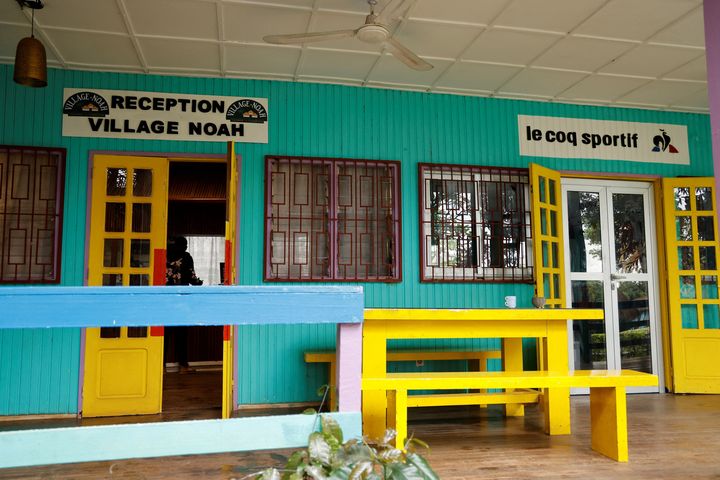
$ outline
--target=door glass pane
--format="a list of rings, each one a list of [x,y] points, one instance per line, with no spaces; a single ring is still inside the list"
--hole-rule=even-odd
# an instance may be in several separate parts
[[[645,215],[644,196],[640,194],[612,194],[616,269],[618,273],[643,273],[647,271],[645,224]]]
[[[701,276],[702,292],[702,299],[718,299],[718,276]]]
[[[710,216],[699,216],[697,218],[698,240],[703,241],[714,241],[714,217]]]
[[[677,216],[676,219],[676,240],[681,241],[692,241],[692,226],[691,217],[687,216]]]
[[[697,308],[695,304],[682,304],[681,307],[681,316],[682,328],[689,329],[698,329],[698,323]]]
[[[680,284],[680,297],[684,299],[692,299],[696,298],[695,276],[679,276]]]
[[[547,222],[548,222],[547,217],[547,209],[545,208],[540,208],[540,213],[541,231],[542,235],[547,235],[548,233]]]
[[[704,326],[705,329],[720,329],[720,316],[717,304],[703,304]]]
[[[118,203],[108,202],[106,203],[105,220],[105,232],[123,232],[125,228],[125,203]]]
[[[104,244],[103,267],[123,267],[123,255],[124,239],[104,239]]]
[[[556,196],[556,181],[552,179],[549,179],[548,182],[548,203],[552,205],[557,205]]]
[[[145,232],[150,232],[151,224],[151,209],[152,205],[148,203],[134,203],[132,209],[132,232],[144,233]]]
[[[541,176],[538,177],[539,191],[539,201],[542,203],[546,203],[546,178]]]
[[[140,239],[133,239],[131,242],[131,249],[130,266],[142,268],[149,267],[150,263],[150,240]]]
[[[122,274],[103,274],[102,279],[102,286],[122,286]]]
[[[127,169],[123,168],[108,168],[106,178],[106,195],[111,196],[124,196],[126,192],[127,174]]]
[[[686,211],[690,210],[690,191],[688,187],[680,187],[674,189],[674,193],[675,205],[676,211]]]
[[[701,211],[709,211],[713,210],[712,199],[712,191],[711,187],[699,187],[695,189],[696,199],[696,210]]]
[[[637,282],[624,281],[619,283],[617,291],[620,338],[621,368],[637,370],[648,373],[652,373],[650,322],[648,294],[648,283],[643,281]]]
[[[715,247],[699,247],[700,263],[700,270],[716,270],[716,256]]]
[[[131,274],[129,277],[129,286],[149,286],[149,275],[145,274]]]
[[[568,230],[570,254],[570,272],[602,272],[602,232],[600,224],[600,210],[599,193],[593,192],[586,192],[568,191],[567,195],[568,211]]]
[[[152,195],[152,170],[148,169],[135,169],[133,172],[133,196],[148,197]]]
[[[679,270],[694,270],[694,260],[693,247],[678,247],[678,266]]]
[[[601,320],[594,321],[573,321],[574,369],[607,369],[607,356],[605,322]],[[571,282],[571,294],[572,308],[604,308],[604,295],[602,281],[595,281],[581,280]]]
[[[550,211],[550,235],[553,236],[557,236],[557,213],[554,211]]]
[[[542,254],[542,266],[544,267],[548,267],[550,266],[549,259],[548,242],[543,240],[541,244]]]

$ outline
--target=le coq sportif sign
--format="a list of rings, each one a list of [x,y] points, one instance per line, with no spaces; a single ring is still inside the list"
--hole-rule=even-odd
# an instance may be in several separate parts
[[[227,141],[261,143],[268,143],[268,100],[263,98],[212,96],[151,92],[88,89],[64,89],[62,136],[164,140],[203,141]]]
[[[656,124],[633,122],[607,121],[573,118],[518,115],[518,133],[520,154],[526,156],[587,159],[621,160],[686,165],[690,163],[687,129],[686,125]]]

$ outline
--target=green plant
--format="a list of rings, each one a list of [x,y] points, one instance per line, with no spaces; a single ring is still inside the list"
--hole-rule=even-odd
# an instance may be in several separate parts
[[[343,433],[338,423],[330,416],[321,416],[321,431],[310,433],[307,449],[293,452],[283,470],[271,468],[255,476],[255,480],[420,480],[432,480],[439,479],[424,457],[415,451],[416,446],[428,447],[425,443],[412,438],[405,444],[405,452],[394,447],[395,430],[388,430],[383,438],[376,442],[354,439],[343,442]]]

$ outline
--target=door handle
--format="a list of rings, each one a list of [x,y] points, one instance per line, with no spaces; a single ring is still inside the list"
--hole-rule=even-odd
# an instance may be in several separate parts
[[[627,278],[624,276],[611,273],[610,276],[611,281],[623,280]]]

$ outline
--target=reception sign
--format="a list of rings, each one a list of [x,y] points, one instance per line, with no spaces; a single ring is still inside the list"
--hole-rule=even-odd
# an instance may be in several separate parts
[[[160,140],[205,141],[227,141],[261,143],[268,143],[268,126],[267,99],[261,98],[212,96],[150,92],[88,89],[64,89],[63,102],[63,136]]]
[[[689,165],[690,161],[687,130],[686,125],[656,124],[633,122],[605,121],[573,118],[518,115],[518,130],[520,154],[526,156],[564,158],[618,160]]]

